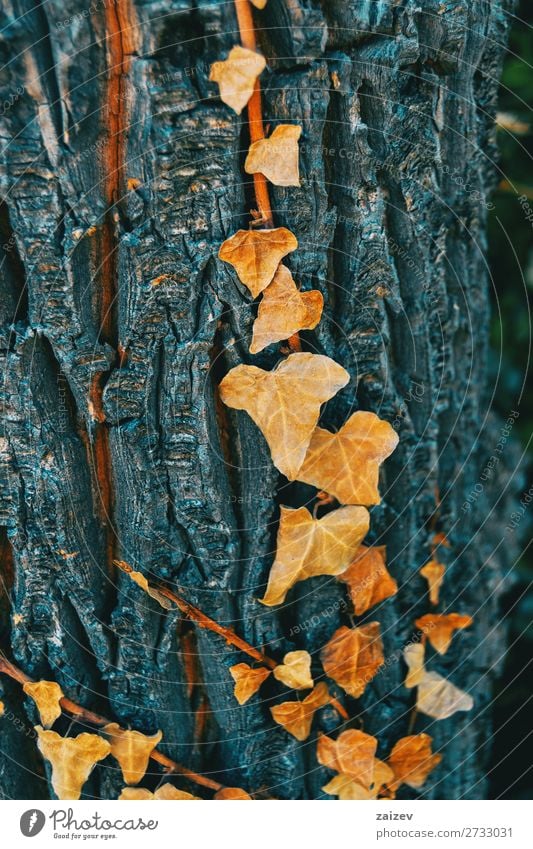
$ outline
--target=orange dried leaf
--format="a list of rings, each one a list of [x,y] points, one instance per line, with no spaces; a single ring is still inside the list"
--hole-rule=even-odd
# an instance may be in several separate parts
[[[337,739],[333,740],[325,735],[320,736],[317,747],[317,758],[320,763],[330,769],[347,776],[365,787],[370,787],[374,778],[374,762],[378,739],[359,730],[351,729],[341,733]]]
[[[173,607],[172,602],[156,589],[150,586],[147,579],[141,572],[135,571],[128,571],[127,573],[131,580],[135,583],[164,608],[169,610]]]
[[[265,8],[267,4],[267,0],[250,0],[250,1],[254,7],[261,10]]]
[[[345,507],[334,511],[319,519],[315,519],[305,507],[294,509],[282,506],[277,541],[276,557],[270,572],[266,593],[261,602],[270,607],[283,602],[288,591],[296,582],[319,575],[338,575],[346,568],[369,528],[369,514],[365,507]]]
[[[393,748],[388,759],[388,763],[394,774],[394,780],[385,782],[391,790],[396,791],[403,783],[415,789],[420,788],[425,782],[428,776],[440,762],[443,757],[439,754],[433,754],[431,749],[432,739],[429,735],[423,733],[415,735],[407,736],[399,740]]]
[[[261,139],[251,144],[245,163],[244,168],[247,174],[261,173],[273,184],[279,186],[299,186],[299,154],[298,141],[302,131],[300,126],[280,124],[276,127],[270,137]]]
[[[279,228],[259,230],[240,230],[221,244],[219,252],[219,258],[232,265],[235,269],[240,280],[249,290],[255,299],[271,282],[280,263],[283,258],[298,247],[298,242],[294,234],[284,227]]]
[[[143,777],[146,771],[151,754],[162,738],[162,732],[158,731],[155,735],[148,736],[138,731],[122,729],[117,723],[108,723],[102,730],[109,740],[111,748],[111,753],[119,763],[126,784],[133,785],[138,783]]]
[[[397,584],[386,568],[386,546],[375,546],[369,547],[361,546],[357,552],[353,561],[345,572],[339,576],[339,580],[347,584],[355,615],[361,615],[373,606],[397,593]]]
[[[228,787],[218,791],[214,796],[214,800],[251,800],[250,795],[240,788]]]
[[[284,657],[283,664],[278,665],[273,671],[274,677],[288,687],[299,690],[312,688],[314,684],[310,671],[311,665],[311,656],[307,651],[301,650],[287,653]]]
[[[340,774],[336,776],[321,789],[328,794],[338,796],[340,800],[371,800],[376,799],[384,785],[393,780],[394,775],[391,769],[383,762],[378,759],[374,758],[374,772],[373,783],[368,787],[363,786],[360,782],[355,781],[350,775]]]
[[[421,643],[409,643],[404,650],[404,658],[409,670],[404,682],[405,688],[412,688],[418,685],[424,676],[425,670],[424,666],[425,646]]]
[[[342,626],[336,631],[321,652],[321,660],[327,675],[331,678],[350,695],[355,698],[359,698],[384,662],[383,647],[380,632],[379,622],[374,622],[354,628]]]
[[[422,630],[427,636],[429,641],[436,651],[443,655],[446,653],[450,645],[455,630],[467,628],[472,624],[473,620],[469,615],[462,615],[454,613],[448,614],[427,614],[419,618],[415,622],[416,626]]]
[[[310,734],[314,713],[329,702],[330,697],[327,686],[323,683],[319,683],[303,701],[285,702],[271,708],[271,713],[275,722],[284,727],[286,731],[300,741],[306,740]]]
[[[61,800],[76,800],[80,798],[82,789],[96,763],[106,757],[110,752],[110,744],[97,734],[87,733],[81,733],[77,737],[65,738],[53,731],[45,730],[39,725],[35,727],[38,737],[37,745],[44,758],[49,761],[52,767],[52,786],[57,797]]]
[[[209,80],[218,84],[220,93],[220,99],[229,106],[239,115],[248,102],[253,93],[256,81],[266,66],[266,61],[264,57],[255,51],[238,46],[233,47],[226,60],[214,62],[211,68]]]
[[[435,672],[426,672],[419,683],[417,693],[417,710],[438,720],[445,719],[460,711],[468,711],[472,709],[474,702],[472,697]]]
[[[245,704],[259,689],[262,684],[270,675],[270,670],[262,667],[254,668],[245,663],[239,663],[229,668],[230,673],[235,682],[234,693],[235,697],[240,705]]]
[[[420,569],[420,574],[428,581],[430,604],[437,605],[439,601],[440,588],[444,579],[445,569],[444,565],[435,560],[431,560]]]
[[[294,480],[304,459],[307,449],[320,414],[320,406],[335,395],[350,379],[345,369],[326,356],[307,353],[294,353],[269,372],[254,366],[240,365],[234,368],[224,377],[219,387],[221,400],[229,407],[246,411],[261,430],[269,446],[274,464],[290,480]]]
[[[378,490],[379,466],[394,450],[398,442],[398,435],[388,422],[381,420],[375,413],[359,411],[354,413],[337,433],[332,433],[317,426],[313,435],[303,464],[298,474],[298,479],[327,492],[344,504],[357,504],[369,506],[381,502]]]
[[[338,796],[339,800],[355,800],[359,801],[366,800],[370,800],[374,798],[371,791],[360,783],[356,782],[348,775],[338,774],[325,785],[321,788],[326,794]]]
[[[33,699],[38,709],[41,722],[44,728],[50,728],[61,714],[60,700],[65,696],[60,686],[56,682],[50,681],[42,680],[38,682],[26,682],[23,686],[23,691]]]
[[[129,787],[124,787],[118,799],[121,800],[132,800],[136,801],[145,800],[200,800],[200,798],[184,791],[180,790],[169,783],[165,783],[158,788],[154,793],[145,788]]]
[[[302,293],[298,290],[290,272],[285,266],[280,264],[272,281],[264,291],[253,328],[253,335],[250,351],[255,354],[262,350],[270,344],[289,338],[300,330],[314,329],[320,320],[323,307],[323,295],[317,290]]]

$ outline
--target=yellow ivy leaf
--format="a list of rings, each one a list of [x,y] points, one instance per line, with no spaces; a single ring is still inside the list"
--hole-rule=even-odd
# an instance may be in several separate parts
[[[338,796],[340,800],[371,800],[373,796],[370,790],[354,780],[349,775],[338,774],[321,788],[326,794]]]
[[[437,605],[439,601],[440,588],[444,579],[445,569],[444,565],[435,560],[431,560],[420,569],[420,574],[428,581],[430,604]]]
[[[110,723],[103,727],[103,732],[109,739],[112,754],[120,765],[125,782],[130,785],[137,784],[143,777],[147,769],[150,756],[154,749],[162,739],[162,732],[158,731],[155,735],[148,736],[138,731],[122,729],[117,723]]]
[[[298,141],[302,131],[300,126],[283,124],[277,126],[269,138],[261,139],[251,144],[245,163],[244,168],[247,174],[262,173],[274,186],[300,186],[299,171],[299,154]]]
[[[327,492],[343,504],[356,504],[369,506],[380,503],[378,488],[379,466],[394,450],[398,442],[398,436],[390,424],[371,412],[359,411],[354,413],[337,433],[332,433],[318,426],[314,432],[306,455],[298,474],[298,479]]]
[[[33,699],[38,709],[41,722],[45,729],[50,728],[61,714],[60,700],[65,696],[60,686],[56,682],[50,681],[42,680],[37,682],[26,682],[23,686],[23,691]]]
[[[384,762],[374,758],[374,772],[373,783],[368,787],[363,786],[360,782],[355,781],[350,775],[340,774],[336,776],[321,789],[330,795],[334,795],[338,796],[340,800],[373,800],[377,798],[383,786],[392,781],[394,777],[394,773]]]
[[[271,229],[257,230],[239,230],[222,244],[219,250],[219,258],[233,266],[240,280],[249,290],[255,299],[272,281],[276,271],[283,257],[292,252],[298,247],[298,242],[294,234],[284,227]]]
[[[274,464],[290,481],[296,478],[320,414],[320,406],[335,395],[350,379],[345,369],[326,356],[303,352],[293,354],[279,363],[275,369],[269,372],[254,366],[240,365],[232,369],[221,382],[219,388],[221,400],[229,407],[246,411],[261,430],[269,446]]]
[[[5,711],[5,706],[3,701],[0,701],[0,717],[2,717],[4,715]]]
[[[104,759],[112,751],[109,743],[97,734],[87,733],[82,733],[75,737],[67,738],[62,737],[54,731],[44,730],[40,725],[34,726],[38,736],[37,745],[44,758],[49,761],[52,767],[52,786],[57,797],[61,800],[79,800],[83,786],[97,762]]]
[[[136,801],[145,800],[201,800],[200,798],[184,791],[180,790],[169,783],[165,783],[158,788],[154,793],[145,788],[129,787],[124,787],[118,799],[121,800],[132,800]]]
[[[404,650],[404,658],[409,670],[404,683],[405,687],[410,689],[418,685],[424,676],[425,670],[424,666],[425,646],[421,643],[409,643]]]
[[[270,670],[262,667],[254,668],[245,663],[239,663],[229,668],[230,673],[235,682],[234,693],[235,697],[240,705],[246,703],[259,689],[262,684],[270,675]]]
[[[314,329],[320,320],[323,307],[323,295],[317,290],[300,293],[288,268],[280,264],[272,281],[264,291],[258,310],[258,314],[253,326],[253,335],[250,351],[255,354],[271,344],[288,338],[299,331]]]
[[[282,506],[277,541],[276,557],[270,572],[265,597],[259,601],[268,606],[273,606],[283,602],[288,591],[296,582],[319,575],[337,575],[345,569],[352,559],[361,541],[369,530],[369,514],[365,507],[346,507],[333,511],[321,518],[315,520],[305,507],[294,509]]]
[[[284,657],[283,664],[278,665],[273,671],[274,677],[288,687],[299,690],[308,689],[312,688],[314,684],[310,671],[311,665],[311,655],[306,651],[300,650],[287,653]]]
[[[361,546],[358,550],[353,561],[348,568],[339,576],[339,580],[347,584],[355,615],[361,615],[375,605],[397,593],[397,584],[386,568],[386,546],[373,546],[369,547]]]
[[[473,620],[469,615],[462,615],[454,613],[448,614],[427,614],[419,618],[415,622],[416,626],[421,629],[437,652],[443,655],[446,653],[450,645],[455,630],[467,628],[472,624]]]
[[[216,793],[215,792],[214,799],[217,800],[251,800],[251,796],[242,789],[241,788],[227,787],[229,788],[224,788]]]
[[[127,573],[131,580],[141,588],[151,597],[155,600],[164,608],[168,610],[172,609],[173,605],[165,596],[156,589],[151,587],[150,586],[145,576],[141,572],[135,571],[128,571]]]
[[[322,682],[316,686],[308,696],[301,701],[285,702],[271,708],[271,713],[275,722],[285,728],[286,731],[300,741],[306,740],[310,734],[314,713],[329,702],[330,697],[327,686]]]
[[[321,660],[327,675],[331,678],[350,695],[358,699],[384,662],[383,647],[380,634],[380,627],[378,622],[372,622],[355,628],[340,627],[324,647],[321,653]]]
[[[396,791],[403,783],[414,789],[420,788],[425,782],[428,776],[443,758],[439,753],[433,754],[431,749],[432,739],[429,735],[422,733],[415,735],[407,736],[399,740],[393,748],[388,759],[388,763],[394,774],[394,780],[385,781],[392,791]]]
[[[417,694],[417,709],[421,712],[434,718],[440,720],[448,718],[458,711],[470,711],[474,703],[472,697],[435,672],[426,672],[419,683]]]
[[[325,735],[320,735],[317,746],[317,758],[320,763],[330,769],[349,777],[363,786],[369,788],[374,781],[374,763],[377,746],[377,738],[356,729],[350,729],[341,733],[335,741]]]
[[[266,61],[264,57],[255,51],[237,45],[233,47],[226,60],[214,62],[211,68],[209,80],[218,84],[220,93],[220,99],[229,106],[239,115],[248,102],[253,93],[256,81],[266,66]]]

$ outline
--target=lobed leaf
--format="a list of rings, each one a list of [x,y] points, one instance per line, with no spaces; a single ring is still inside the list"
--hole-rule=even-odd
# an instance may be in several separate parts
[[[339,580],[347,584],[355,615],[362,615],[373,606],[397,593],[397,584],[386,568],[385,552],[386,554],[386,546],[373,546],[369,547],[361,546],[356,553],[353,561],[348,568],[339,576]]]
[[[359,411],[354,413],[337,433],[332,433],[319,427],[314,431],[303,463],[298,472],[298,479],[327,492],[343,504],[356,504],[368,506],[381,502],[378,490],[379,466],[396,448],[398,441],[398,435],[389,423],[380,419],[373,412]]]
[[[266,593],[261,602],[270,607],[283,602],[289,589],[296,583],[307,578],[322,575],[338,575],[348,566],[369,527],[369,514],[365,507],[344,507],[330,513],[319,519],[315,519],[305,507],[294,509],[282,506],[277,541],[276,557],[270,572]]]
[[[253,326],[253,335],[250,350],[254,355],[271,344],[289,338],[298,331],[314,329],[320,320],[323,307],[323,295],[317,290],[301,293],[298,289],[289,270],[281,264],[277,270],[272,281],[263,292],[263,297],[259,305],[257,317]]]
[[[345,369],[326,356],[309,353],[294,353],[269,372],[254,366],[240,365],[234,368],[224,377],[219,386],[220,398],[229,407],[246,411],[261,430],[269,446],[274,464],[290,480],[294,480],[298,473],[320,414],[320,406],[335,395],[350,379]]]
[[[261,139],[252,143],[245,161],[244,169],[248,174],[261,173],[274,185],[287,187],[300,185],[299,170],[299,152],[298,143],[302,130],[300,126],[280,124],[276,127],[269,138]]]
[[[220,99],[229,106],[239,115],[248,102],[253,93],[256,81],[266,66],[266,60],[262,55],[252,50],[237,45],[233,47],[226,60],[214,62],[211,68],[209,80],[217,83],[219,87]]]
[[[249,290],[255,299],[272,281],[280,263],[283,258],[298,247],[298,242],[295,236],[285,227],[271,229],[257,230],[239,230],[222,244],[219,250],[219,258],[233,266],[240,280]]]
[[[52,769],[52,786],[57,797],[61,800],[76,800],[80,798],[82,788],[97,762],[107,757],[111,750],[110,744],[99,735],[85,732],[75,737],[65,738],[53,731],[44,729],[39,725],[34,727],[38,736],[37,745],[44,758],[50,762]]]
[[[378,622],[372,622],[365,625],[353,628],[342,626],[336,631],[321,652],[321,661],[328,676],[350,695],[358,699],[384,662],[383,648],[380,632],[380,626]]]

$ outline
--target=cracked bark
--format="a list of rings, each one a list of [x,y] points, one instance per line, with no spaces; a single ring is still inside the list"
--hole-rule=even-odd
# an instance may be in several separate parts
[[[316,652],[346,618],[345,589],[321,577],[293,590],[282,613],[257,604],[270,568],[279,504],[299,505],[311,489],[284,481],[272,466],[263,438],[247,417],[229,410],[217,416],[216,383],[240,361],[271,368],[280,356],[273,347],[252,358],[247,351],[254,314],[245,291],[217,254],[220,243],[244,223],[253,202],[253,181],[243,176],[246,130],[208,81],[210,63],[225,56],[239,38],[233,5],[110,1],[85,14],[80,0],[40,4],[19,0],[4,7],[2,45],[7,93],[24,84],[24,92],[0,118],[3,251],[0,310],[3,422],[0,450],[0,527],[13,555],[13,583],[2,611],[2,646],[31,677],[54,677],[74,702],[147,732],[164,730],[163,751],[176,760],[225,783],[286,798],[318,797],[328,775],[314,760],[316,733],[342,728],[332,706],[321,711],[308,744],[298,744],[271,720],[268,707],[280,694],[268,681],[264,700],[237,706],[227,666],[247,659],[219,636],[203,629],[196,636],[202,683],[191,688],[185,625],[109,567],[114,556],[169,584],[206,614],[278,660],[292,648]],[[271,188],[274,222],[295,232],[301,245],[287,263],[305,289],[320,288],[326,300],[324,319],[315,333],[301,334],[306,348],[330,355],[351,372],[352,382],[328,406],[324,424],[337,427],[358,406],[399,424],[400,446],[384,469],[382,504],[372,511],[372,539],[388,547],[389,568],[399,582],[399,595],[370,613],[382,623],[387,657],[394,659],[428,604],[418,570],[429,557],[438,498],[437,526],[451,540],[443,607],[476,614],[475,624],[434,667],[474,693],[476,712],[439,723],[417,722],[431,733],[445,760],[423,790],[424,798],[482,797],[491,736],[488,703],[504,637],[494,623],[513,547],[499,545],[503,525],[484,521],[497,497],[503,524],[512,491],[503,462],[470,511],[461,510],[500,434],[485,390],[488,290],[484,256],[485,202],[495,182],[493,122],[494,101],[506,34],[506,2],[414,3],[272,0],[257,14],[259,46],[270,60],[262,91],[265,126],[288,121],[302,124],[301,189]],[[400,662],[390,662],[349,712],[379,737],[381,757],[408,730],[410,702]],[[39,798],[51,792],[33,743],[13,722],[3,724],[0,786],[4,796]],[[115,797],[121,782],[114,771],[97,768],[85,789],[88,795]],[[3,700],[13,714],[35,722],[32,707],[6,682]]]

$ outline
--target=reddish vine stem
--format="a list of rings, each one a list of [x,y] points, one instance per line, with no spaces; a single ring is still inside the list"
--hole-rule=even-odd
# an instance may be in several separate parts
[[[277,661],[257,649],[245,640],[237,635],[232,629],[223,626],[213,620],[199,609],[163,585],[148,583],[150,588],[155,590],[177,606],[180,611],[200,627],[210,630],[224,638],[226,642],[242,651],[255,660],[272,670],[279,665]],[[344,707],[335,697],[330,697],[330,703],[344,720],[348,720],[349,716]],[[128,574],[134,571],[130,565],[124,561],[115,560],[115,565]]]
[[[197,784],[215,791],[224,789],[225,785],[191,770],[162,753],[158,749],[154,749],[150,756],[152,760],[163,766],[166,772],[179,774]],[[112,721],[79,705],[66,697],[62,697],[59,702],[63,710],[71,716],[76,719],[98,727],[103,727]],[[2,672],[23,686],[26,682],[34,682],[31,678],[7,659],[4,654],[0,652],[0,672]]]
[[[257,51],[257,39],[249,0],[234,0],[237,19],[242,46],[252,51]],[[265,138],[262,114],[262,104],[260,82],[256,80],[253,93],[248,103],[247,107],[250,141],[252,143]],[[253,176],[255,197],[262,224],[269,229],[274,226],[273,217],[267,181],[263,174],[255,173]]]

